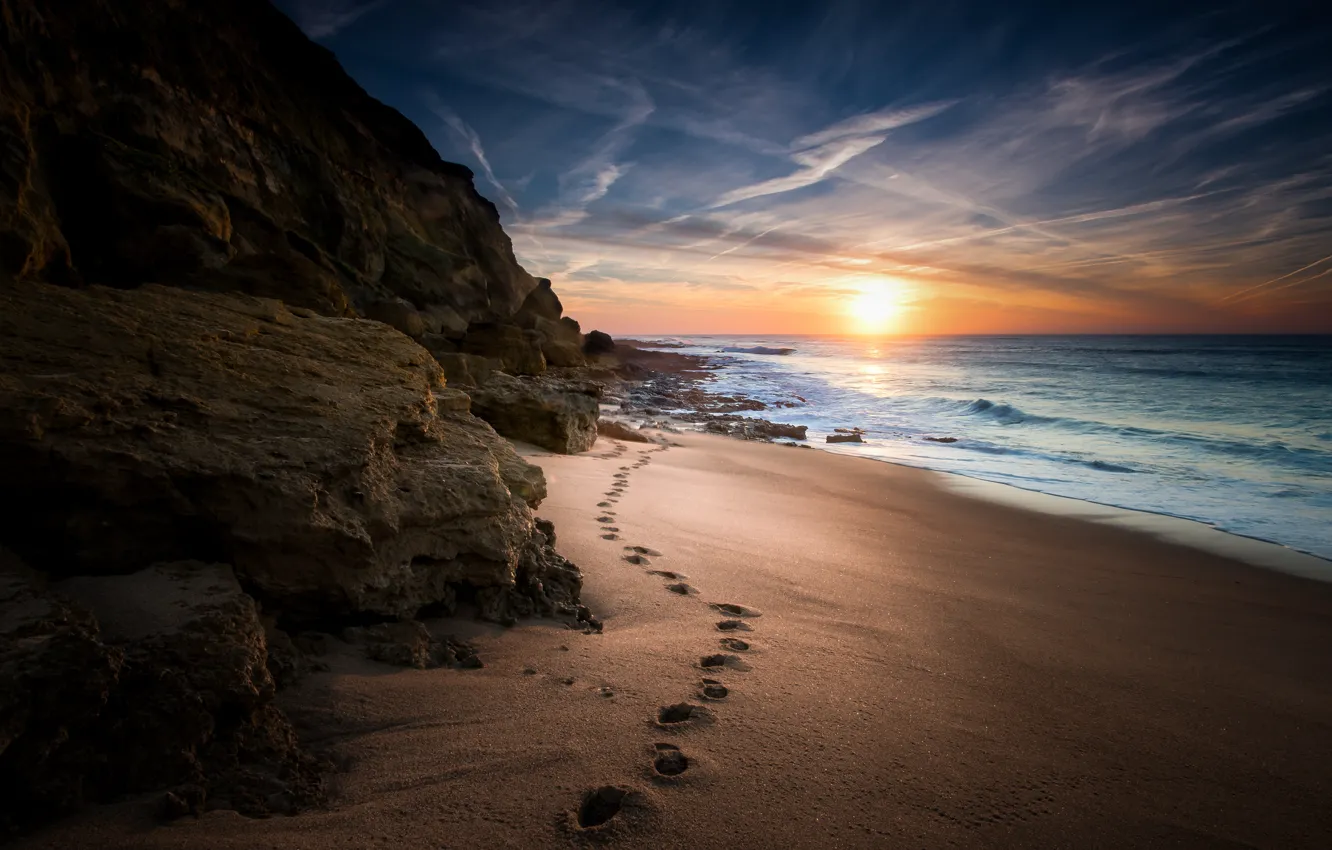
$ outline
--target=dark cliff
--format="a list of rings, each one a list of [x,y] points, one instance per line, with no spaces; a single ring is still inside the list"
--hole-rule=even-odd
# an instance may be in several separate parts
[[[0,0],[0,471],[0,646],[0,837],[87,804],[160,790],[164,817],[221,805],[252,814],[292,812],[320,801],[323,765],[308,753],[273,700],[276,688],[317,662],[303,656],[304,634],[329,632],[375,644],[372,656],[468,667],[481,663],[469,650],[429,633],[414,617],[467,610],[502,623],[544,614],[589,631],[601,626],[579,602],[581,573],[553,550],[554,527],[533,515],[545,494],[545,478],[473,411],[466,385],[508,432],[575,452],[595,441],[598,386],[539,373],[583,364],[581,333],[549,288],[518,266],[494,206],[476,192],[469,169],[442,161],[418,128],[356,86],[331,56],[264,1]]]
[[[330,315],[364,314],[380,300],[402,298],[421,311],[428,331],[462,331],[468,323],[504,320],[519,308],[536,283],[517,263],[494,206],[475,191],[468,168],[442,161],[419,129],[399,113],[369,96],[345,73],[330,52],[307,39],[291,21],[263,0],[212,2],[85,0],[0,0],[0,280],[28,279],[71,285],[96,283],[124,287],[153,282],[271,296]]]

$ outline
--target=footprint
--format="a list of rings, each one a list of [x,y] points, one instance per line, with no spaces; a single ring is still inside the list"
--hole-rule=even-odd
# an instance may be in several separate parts
[[[602,528],[603,531],[612,532],[617,532],[620,530],[618,527],[606,525],[603,525]]]
[[[607,540],[616,540],[620,539],[618,534],[614,533],[608,533],[601,535],[602,539]]]
[[[723,653],[719,653],[702,657],[698,665],[704,669],[711,669],[726,668],[744,672],[753,669],[737,656]]]
[[[698,590],[683,582],[667,584],[666,589],[673,593],[680,595],[694,595],[698,594]]]
[[[689,760],[676,745],[664,743],[656,743],[655,748],[656,752],[653,764],[654,771],[660,776],[671,777],[683,774],[689,768]]]
[[[751,645],[747,642],[738,638],[727,637],[720,640],[721,647],[734,651],[741,652],[748,651]]]
[[[683,702],[660,708],[657,713],[657,723],[664,727],[673,727],[697,719],[701,719],[706,716],[702,707]]]
[[[740,605],[728,603],[712,603],[711,607],[721,613],[729,615],[733,617],[760,617],[762,612]]]
[[[597,502],[597,507],[605,508],[609,507],[614,503],[607,501],[603,501],[598,503]]]
[[[623,559],[627,562],[636,565],[650,565],[651,561],[647,557],[636,554],[623,555]]]
[[[596,518],[597,522],[608,523],[613,522],[614,520],[613,516],[609,515],[603,515]]]
[[[648,574],[671,580],[678,580],[688,578],[685,574],[672,571],[654,570],[648,570]]]
[[[701,697],[712,700],[720,700],[724,699],[728,696],[729,692],[728,688],[719,681],[714,679],[703,678],[700,693]]]
[[[620,479],[627,479],[629,474],[621,472],[613,474],[613,478]]]
[[[619,814],[629,793],[629,789],[613,786],[603,786],[586,792],[577,813],[577,825],[584,830],[601,826],[609,822]]]
[[[636,545],[625,547],[626,551],[632,551],[638,554],[658,557],[662,555],[660,552],[647,547]]]
[[[717,629],[723,631],[751,631],[752,627],[748,624],[740,620],[732,619],[720,620],[716,625]]]
[[[627,471],[631,469],[631,467],[629,466],[622,466],[618,468],[621,470],[619,471]]]

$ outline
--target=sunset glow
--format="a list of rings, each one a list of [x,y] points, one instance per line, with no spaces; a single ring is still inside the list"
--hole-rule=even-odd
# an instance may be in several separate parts
[[[905,308],[903,287],[894,281],[884,281],[867,286],[863,292],[851,299],[849,312],[854,322],[853,332],[876,334],[897,332],[903,330],[901,326]]]
[[[925,53],[909,33],[945,32],[958,23],[948,14],[914,16],[895,4],[810,5],[807,23],[766,31],[747,9],[721,4],[704,16],[663,5],[612,7],[584,15],[578,3],[553,5],[513,31],[506,13],[467,3],[441,27],[423,10],[409,29],[389,4],[353,4],[356,16],[307,19],[369,89],[416,121],[441,155],[474,169],[478,191],[494,202],[524,268],[552,280],[567,309],[586,325],[617,333],[905,333],[1332,332],[1332,258],[1328,254],[1332,95],[1317,46],[1276,36],[1264,18],[1235,17],[1225,49],[1206,50],[1207,20],[1162,12],[1165,22],[1112,5],[1066,12],[1081,23],[1063,26],[1004,7],[1021,25],[996,29],[996,42],[969,32]],[[911,293],[910,304],[864,293],[867,279],[899,280]],[[796,33],[808,41],[795,51],[782,47]]]

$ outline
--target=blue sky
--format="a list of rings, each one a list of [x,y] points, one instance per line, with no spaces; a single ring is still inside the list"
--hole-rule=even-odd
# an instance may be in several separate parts
[[[1208,330],[1332,330],[1332,31],[1282,3],[1240,4],[1187,12],[1182,4],[797,3],[420,2],[416,0],[278,0],[309,35],[329,47],[363,87],[419,124],[443,156],[473,168],[481,192],[497,203],[521,261],[535,274],[552,278],[572,314],[620,332],[839,331],[865,303],[892,306],[893,330],[921,332]]]

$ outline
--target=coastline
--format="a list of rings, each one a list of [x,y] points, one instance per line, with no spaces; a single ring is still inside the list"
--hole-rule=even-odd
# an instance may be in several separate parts
[[[603,634],[585,634],[535,619],[509,629],[465,620],[431,624],[471,641],[487,664],[481,670],[399,670],[369,661],[335,641],[320,672],[281,697],[303,736],[336,746],[343,765],[328,810],[256,821],[220,810],[165,826],[150,826],[149,800],[92,810],[34,836],[20,847],[276,847],[451,846],[461,834],[475,847],[565,847],[605,841],[624,846],[742,847],[1322,846],[1332,827],[1329,813],[1332,697],[1332,587],[1156,539],[1135,530],[988,502],[954,491],[931,471],[707,435],[649,431],[653,444],[605,440],[581,456],[519,448],[545,471],[551,492],[541,510],[559,529],[558,548],[584,569],[584,598],[606,625]],[[627,793],[614,820],[588,830],[577,823],[582,795],[605,786]],[[653,765],[672,747],[688,761],[684,773],[663,776]],[[686,723],[661,723],[660,710],[684,701],[699,709]],[[725,686],[725,699],[704,698],[703,678]],[[737,617],[709,607],[720,602],[750,609]],[[745,630],[719,631],[724,620],[739,620]],[[744,651],[721,643],[738,635]]]
[[[1023,507],[1028,510],[1125,526],[1149,535],[1256,566],[1322,582],[1332,582],[1332,559],[1273,540],[1234,532],[1194,517],[1057,494],[961,472],[879,455],[859,455],[854,444],[823,444],[812,441],[783,443],[937,474],[959,491],[980,499]],[[627,354],[626,363],[648,365],[658,380],[664,375],[672,379],[669,386],[681,395],[680,401],[694,407],[685,417],[664,415],[627,403],[628,393],[613,412],[640,426],[653,425],[690,428],[714,420],[731,420],[731,429],[714,431],[745,439],[775,442],[787,436],[784,425],[750,431],[735,431],[734,420],[747,419],[772,426],[763,416],[780,416],[780,410],[743,397],[718,396],[704,387],[724,366],[703,355],[682,353],[672,350],[682,344],[669,340],[620,340],[621,355]]]

